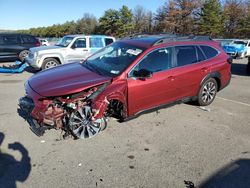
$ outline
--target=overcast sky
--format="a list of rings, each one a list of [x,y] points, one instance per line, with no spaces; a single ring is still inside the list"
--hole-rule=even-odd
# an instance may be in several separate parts
[[[33,27],[47,26],[60,23],[60,24],[67,21],[76,20],[82,17],[84,13],[88,13],[92,14],[98,18],[103,15],[105,10],[110,9],[118,9],[122,7],[122,5],[126,5],[132,10],[136,5],[140,5],[144,7],[148,10],[155,12],[159,6],[163,5],[167,1],[161,0],[90,0],[26,0],[0,0],[0,29],[8,29],[12,30],[21,29],[27,29]]]

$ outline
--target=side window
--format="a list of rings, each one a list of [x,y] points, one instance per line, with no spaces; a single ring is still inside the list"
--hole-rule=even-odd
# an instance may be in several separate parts
[[[197,52],[198,62],[203,61],[206,59],[204,56],[203,52],[201,50],[197,45],[196,48]]]
[[[23,35],[21,36],[23,43],[27,43],[25,44],[30,43],[33,44],[31,43],[36,43],[36,39],[34,37],[26,35]]]
[[[7,36],[3,36],[3,43],[9,45],[13,45],[18,43],[18,40],[16,35],[5,35]]]
[[[0,45],[3,45],[3,38],[4,37],[0,36]]]
[[[74,44],[75,48],[86,48],[86,38],[80,38],[76,40]]]
[[[100,48],[104,47],[103,43],[102,38],[90,38],[90,47],[93,48]]]
[[[172,67],[172,48],[161,48],[163,49],[158,49],[152,52],[147,55],[138,63],[134,69],[136,71],[138,71],[142,69],[145,69],[154,73],[155,72],[166,70]]]
[[[177,63],[178,68],[180,66],[182,66],[192,64],[197,62],[197,58],[195,46],[176,46],[175,48]]]
[[[205,55],[206,55],[207,59],[213,58],[213,57],[217,56],[219,52],[213,48],[208,46],[200,46]]]
[[[112,38],[105,38],[105,46],[106,46],[114,42]]]

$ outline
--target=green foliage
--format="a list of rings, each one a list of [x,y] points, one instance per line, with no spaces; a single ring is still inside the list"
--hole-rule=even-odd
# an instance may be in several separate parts
[[[214,37],[218,36],[222,33],[223,27],[222,9],[221,6],[220,2],[217,0],[206,0],[202,9],[199,26],[199,34],[204,35],[208,35]]]
[[[131,33],[133,28],[133,22],[132,24],[133,15],[131,10],[129,10],[127,6],[121,6],[123,7],[119,10],[110,9],[106,11],[105,12],[103,16],[99,19],[99,24],[98,28],[99,32],[108,35],[112,35],[118,37],[122,37],[127,35]]]

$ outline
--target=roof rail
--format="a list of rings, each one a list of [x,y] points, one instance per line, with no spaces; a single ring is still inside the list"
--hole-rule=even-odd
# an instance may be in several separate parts
[[[121,39],[134,39],[138,38],[153,37],[161,37],[159,38],[168,37],[177,37],[177,35],[172,33],[164,33],[152,32],[154,33],[150,32],[146,33],[148,32],[144,33],[138,33],[132,34]]]
[[[213,39],[209,36],[203,36],[199,35],[201,36],[197,35],[198,36],[192,35],[188,35],[190,36],[182,36],[170,37],[162,38],[156,41],[152,46],[158,45],[164,43],[174,41],[210,41]]]

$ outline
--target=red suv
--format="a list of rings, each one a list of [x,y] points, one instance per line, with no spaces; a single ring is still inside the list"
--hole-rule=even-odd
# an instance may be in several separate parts
[[[178,102],[196,101],[199,105],[203,106],[208,105],[213,102],[217,92],[229,84],[231,76],[231,60],[221,47],[219,43],[202,37],[178,37],[148,36],[122,40],[116,42],[104,48],[88,58],[85,62],[68,64],[41,72],[31,77],[25,84],[26,96],[19,100],[19,105],[26,115],[32,130],[38,135],[42,135],[46,129],[56,128],[64,130],[66,136],[71,134],[76,138],[88,138],[95,135],[106,127],[106,117],[114,117],[123,121],[147,111]]]

